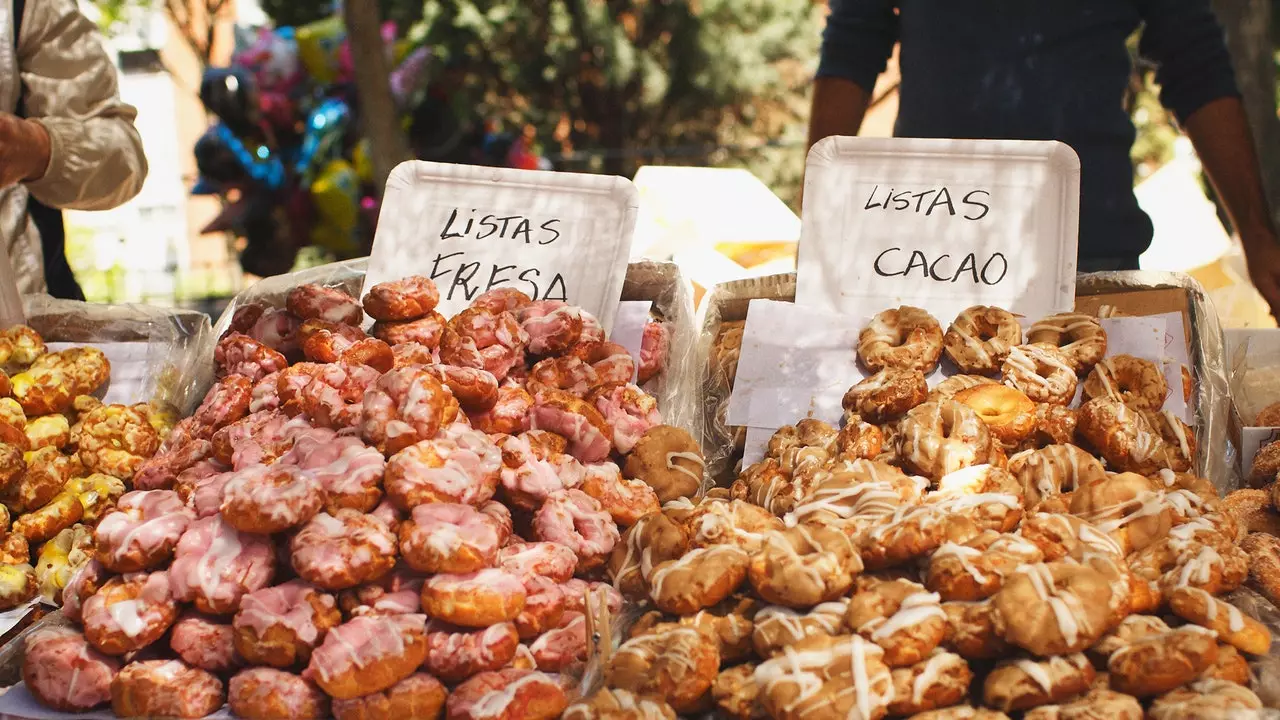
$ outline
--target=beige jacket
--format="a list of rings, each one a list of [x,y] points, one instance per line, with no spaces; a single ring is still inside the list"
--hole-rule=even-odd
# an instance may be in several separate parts
[[[105,50],[95,24],[79,12],[75,0],[27,0],[16,51],[9,39],[13,36],[12,0],[0,0],[0,111],[15,112],[20,92],[24,92],[25,116],[45,126],[51,139],[51,161],[42,180],[0,190],[0,237],[4,238],[19,290],[25,294],[45,290],[40,238],[25,212],[28,192],[50,207],[83,210],[105,210],[119,206],[138,194],[148,169],[139,134],[133,124],[137,110],[119,99],[117,71]],[[22,86],[15,82],[20,72]]]

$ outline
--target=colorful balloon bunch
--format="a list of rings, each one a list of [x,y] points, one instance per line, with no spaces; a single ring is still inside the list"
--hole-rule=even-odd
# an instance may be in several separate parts
[[[352,57],[341,18],[332,17],[298,28],[263,29],[233,55],[230,67],[207,68],[199,92],[206,109],[218,119],[194,146],[199,177],[192,194],[221,196],[225,210],[202,232],[229,232],[246,240],[240,262],[246,271],[261,277],[290,271],[300,248],[315,244],[340,259],[368,254],[379,209],[366,140],[361,139]],[[390,88],[416,153],[420,158],[530,168],[545,166],[524,141],[486,129],[481,135],[459,131],[453,135],[462,141],[438,152],[429,135],[443,128],[463,128],[467,123],[451,117],[457,104],[442,87],[428,87],[427,75],[433,60],[431,49],[400,38],[395,24],[388,23],[381,29],[391,70]]]

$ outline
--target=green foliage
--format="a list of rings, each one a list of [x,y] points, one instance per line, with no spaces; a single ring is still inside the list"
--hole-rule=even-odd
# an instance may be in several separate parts
[[[261,0],[261,8],[272,20],[276,27],[297,27],[331,16],[337,6],[332,0]],[[423,7],[422,0],[379,0],[382,17],[386,20],[394,20],[403,27],[418,22],[422,17]]]
[[[808,92],[820,42],[822,5],[811,0],[702,0],[694,2],[655,0],[426,0],[415,36],[433,48],[440,60],[432,79],[450,89],[466,123],[495,119],[505,131],[524,136],[564,169],[631,175],[641,164],[746,165],[769,182],[785,181],[784,196],[797,194],[802,167]],[[264,0],[264,9],[280,24],[295,24],[325,10],[321,0]],[[384,17],[392,17],[413,0],[384,3]],[[786,151],[765,148],[768,143],[791,144]]]

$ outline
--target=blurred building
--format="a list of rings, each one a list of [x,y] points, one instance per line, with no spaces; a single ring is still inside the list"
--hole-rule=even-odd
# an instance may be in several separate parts
[[[216,310],[220,299],[237,291],[242,281],[238,263],[225,235],[201,235],[198,231],[219,213],[217,200],[189,196],[196,174],[192,147],[210,124],[198,96],[204,60],[159,3],[151,10],[137,10],[113,23],[105,42],[120,71],[120,89],[123,99],[139,109],[137,122],[151,170],[139,196],[117,210],[97,213],[67,212],[68,255],[90,300],[180,305]],[[234,45],[233,28],[237,22],[261,23],[261,12],[254,0],[228,0],[220,17],[214,19],[210,59],[213,64],[226,64]],[[203,0],[191,4],[194,29],[202,36],[209,25]],[[92,18],[101,19],[95,4],[81,0],[82,10]]]

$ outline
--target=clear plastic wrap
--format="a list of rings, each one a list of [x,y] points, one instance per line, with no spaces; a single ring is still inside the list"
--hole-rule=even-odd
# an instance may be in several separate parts
[[[212,364],[207,361],[212,352],[213,340],[208,316],[197,311],[137,305],[107,305],[55,299],[48,296],[28,296],[25,301],[27,323],[55,348],[67,345],[92,345],[101,348],[113,362],[112,383],[128,383],[127,397],[119,398],[123,402],[154,401],[168,405],[185,414],[194,408],[211,382]]]
[[[701,416],[697,402],[701,371],[701,364],[692,298],[692,286],[673,262],[640,261],[629,264],[622,292],[622,301],[652,301],[654,313],[669,331],[670,345],[663,372],[644,385],[644,389],[658,399],[665,423],[686,429],[696,438],[700,436]]]
[[[644,389],[656,397],[665,423],[684,428],[697,438],[701,416],[697,407],[698,387],[701,374],[698,359],[691,286],[673,263],[642,261],[629,265],[622,293],[622,301],[648,301],[653,303],[653,312],[670,329],[670,348],[664,371],[644,385]],[[283,307],[288,293],[295,287],[306,284],[315,284],[342,289],[353,297],[360,297],[368,258],[359,258],[265,279],[244,290],[234,298],[214,326],[213,338],[219,338],[226,332],[237,309],[251,303],[258,303],[273,307]],[[212,369],[212,357],[206,356],[205,365]]]
[[[1227,447],[1232,411],[1228,379],[1225,337],[1215,309],[1204,290],[1194,278],[1186,274],[1143,271],[1084,274],[1077,277],[1077,297],[1136,291],[1163,290],[1180,290],[1185,293],[1190,332],[1189,341],[1196,382],[1195,391],[1195,426],[1199,451],[1195,468],[1199,475],[1210,480],[1224,494],[1238,487],[1228,455],[1221,450]]]
[[[1231,410],[1226,371],[1225,340],[1216,315],[1203,290],[1195,280],[1181,273],[1123,272],[1077,276],[1077,298],[1149,290],[1177,290],[1183,294],[1190,321],[1190,351],[1196,382],[1194,401],[1198,449],[1196,470],[1224,492],[1234,488],[1229,459],[1219,449],[1226,446]],[[718,341],[726,324],[745,320],[752,299],[795,301],[795,274],[789,273],[724,283],[713,288],[704,301],[699,354],[706,359],[702,384],[703,448],[709,475],[722,485],[733,480],[745,437],[745,429],[728,426],[725,420],[732,383],[727,371],[737,364],[723,362],[727,350]]]

